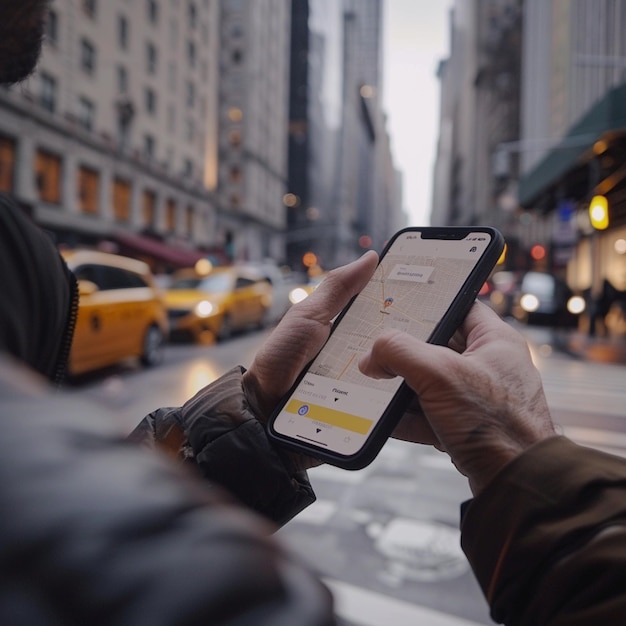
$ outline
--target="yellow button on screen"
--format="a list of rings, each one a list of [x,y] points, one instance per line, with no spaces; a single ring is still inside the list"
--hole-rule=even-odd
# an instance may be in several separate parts
[[[347,413],[313,404],[306,403],[299,400],[292,399],[285,407],[286,412],[297,414],[304,417],[322,422],[364,435],[368,433],[372,423],[371,420],[360,417]],[[307,413],[301,413],[300,408],[307,405],[308,409]]]

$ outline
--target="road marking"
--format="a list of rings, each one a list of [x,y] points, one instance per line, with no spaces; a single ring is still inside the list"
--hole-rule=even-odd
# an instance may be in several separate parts
[[[428,626],[482,626],[481,624],[393,598],[370,590],[357,587],[344,582],[327,578],[323,579],[333,593],[336,605],[336,612],[340,617],[363,626],[379,626],[383,624],[392,624],[396,626],[414,626],[418,624],[428,624]]]

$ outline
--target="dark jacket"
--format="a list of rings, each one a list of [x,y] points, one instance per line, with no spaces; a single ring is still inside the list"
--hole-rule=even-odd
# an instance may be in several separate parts
[[[96,405],[59,393],[51,393],[38,379],[0,355],[0,577],[0,624],[56,625],[60,624],[125,625],[221,624],[259,626],[327,625],[333,623],[331,597],[323,585],[271,537],[274,525],[246,510],[217,486],[207,490],[206,482],[157,451],[142,449],[114,429],[115,418]],[[262,473],[259,462],[252,469]]]
[[[462,544],[489,603],[494,621],[512,626],[623,626],[626,622],[626,460],[575,444],[563,437],[553,437],[534,446],[503,469],[486,489],[469,504],[462,521]]]
[[[58,253],[49,234],[38,228],[9,195],[0,192],[0,352],[7,351],[57,385],[61,383],[64,377],[77,313],[78,295],[76,280]]]
[[[164,447],[169,453],[199,470],[207,484],[226,488],[245,505],[281,526],[316,499],[305,472],[296,472],[287,456],[269,442],[264,428],[249,408],[242,387],[242,367],[235,367],[216,381],[201,390],[181,407],[158,409],[146,417],[129,436],[130,440],[152,447]]]

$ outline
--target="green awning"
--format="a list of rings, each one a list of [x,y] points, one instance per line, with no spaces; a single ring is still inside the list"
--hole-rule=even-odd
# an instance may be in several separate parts
[[[560,143],[549,152],[530,172],[521,178],[519,186],[518,199],[521,206],[529,208],[538,201],[540,197],[554,187],[573,169],[585,162],[585,156],[597,141],[611,131],[625,132],[626,128],[626,83],[613,89],[587,111],[578,122],[571,127]]]

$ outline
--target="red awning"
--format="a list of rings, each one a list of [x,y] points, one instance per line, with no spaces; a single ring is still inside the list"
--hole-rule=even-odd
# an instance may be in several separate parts
[[[120,231],[117,231],[113,236],[114,241],[116,241],[120,247],[120,254],[133,255],[139,254],[150,257],[156,260],[165,262],[178,268],[191,267],[200,259],[206,257],[208,253],[193,249],[187,249],[170,245],[156,239],[142,235]]]

